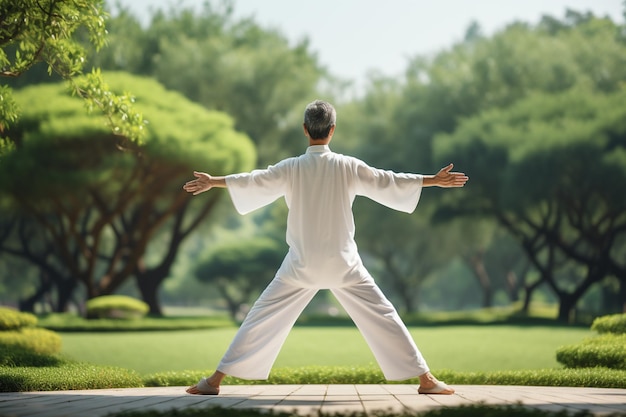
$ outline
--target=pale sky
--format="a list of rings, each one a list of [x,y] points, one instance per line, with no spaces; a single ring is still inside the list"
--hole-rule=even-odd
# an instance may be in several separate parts
[[[365,0],[234,0],[235,16],[252,17],[264,27],[278,28],[293,44],[307,36],[313,51],[317,53],[320,63],[329,69],[332,74],[342,78],[354,81],[356,85],[362,84],[370,70],[390,76],[402,74],[410,58],[419,55],[428,55],[449,47],[462,39],[467,28],[472,21],[479,22],[484,34],[489,35],[515,21],[521,21],[534,24],[545,14],[562,19],[567,8],[582,12],[590,11],[599,16],[608,16],[617,22],[623,22],[624,0],[387,0],[383,1]],[[116,0],[129,7],[143,21],[147,21],[151,10],[171,4],[190,6],[203,4],[201,0]]]

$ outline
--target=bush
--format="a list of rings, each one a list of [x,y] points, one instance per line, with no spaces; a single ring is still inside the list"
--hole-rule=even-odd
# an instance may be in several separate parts
[[[52,355],[60,352],[61,348],[61,339],[59,335],[54,332],[45,329],[35,328],[24,328],[24,329],[13,331],[6,331],[0,332],[0,357],[5,357],[9,355],[9,351],[21,350],[44,355]]]
[[[626,313],[622,314],[619,314],[604,316],[596,318],[592,324],[591,329],[601,334],[607,333],[618,334],[626,334]]]
[[[145,317],[135,320],[103,319],[93,320],[89,320],[77,315],[69,313],[52,313],[44,316],[40,316],[38,322],[38,326],[51,330],[62,332],[112,332],[135,331],[191,330],[200,329],[210,329],[228,327],[235,325],[227,315],[200,317]]]
[[[27,350],[15,345],[0,346],[0,367],[33,367],[56,366],[62,362],[59,357],[47,354],[42,354],[31,350]]]
[[[579,386],[605,388],[626,388],[626,371],[603,368],[586,368],[582,369],[555,369],[485,372],[459,372],[440,370],[435,371],[438,378],[450,384],[467,385],[517,385],[540,386]],[[235,378],[228,376],[224,381],[224,385],[277,384],[364,384],[395,383],[385,380],[379,369],[363,367],[330,367],[311,366],[302,368],[278,368],[273,370],[268,381],[254,381]],[[194,384],[202,377],[213,372],[209,370],[198,370],[178,372],[164,372],[144,376],[144,386],[154,387],[163,386],[182,386]],[[398,382],[398,383],[419,384],[419,378]]]
[[[88,318],[96,318],[129,319],[143,317],[149,310],[148,305],[144,302],[131,297],[120,295],[109,295],[105,296],[96,297],[87,301],[86,306]]]
[[[90,389],[121,388],[142,387],[143,383],[140,376],[134,371],[116,367],[77,363],[65,361],[59,366],[31,367],[0,367],[0,392],[45,391]]]
[[[37,317],[29,313],[25,313],[21,312],[8,308],[4,307],[0,307],[0,331],[11,330],[16,330],[25,327],[30,327],[34,326],[37,322]]]
[[[49,330],[31,327],[37,323],[37,319],[34,315],[0,307],[0,366],[16,367],[21,366],[48,366],[56,364],[59,360],[54,355],[61,351],[61,340],[60,336]]]
[[[557,350],[557,361],[571,368],[581,368],[602,366],[608,368],[626,370],[626,335],[619,335],[607,334],[596,337],[587,339],[580,344],[562,347]]]

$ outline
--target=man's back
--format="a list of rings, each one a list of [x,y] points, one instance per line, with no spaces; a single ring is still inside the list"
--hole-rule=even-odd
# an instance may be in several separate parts
[[[309,146],[305,155],[288,160],[286,171],[288,177],[285,193],[285,199],[289,208],[287,232],[287,242],[290,247],[289,253],[278,274],[292,275],[300,283],[307,282],[316,286],[322,283],[329,285],[342,285],[346,276],[361,266],[354,237],[355,228],[351,208],[355,196],[352,159],[332,152],[327,145]]]

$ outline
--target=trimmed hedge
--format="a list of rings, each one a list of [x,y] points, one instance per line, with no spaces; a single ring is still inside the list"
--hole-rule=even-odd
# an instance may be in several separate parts
[[[113,332],[136,331],[192,330],[201,329],[209,329],[231,327],[235,325],[233,321],[226,315],[201,317],[145,317],[138,319],[130,320],[106,319],[90,320],[74,314],[68,313],[52,313],[44,316],[40,316],[38,322],[38,326],[44,328],[60,332]]]
[[[601,366],[613,369],[617,369],[626,370],[626,335],[621,335],[608,334],[588,339],[579,344],[561,347],[557,351],[557,361],[570,368],[580,368]]]
[[[577,345],[564,346],[557,349],[556,355],[557,361],[570,368],[586,368],[599,366],[613,369],[626,370],[626,314],[615,314],[596,318],[592,324],[591,329],[599,332],[600,336],[587,339]]]
[[[485,372],[458,372],[446,370],[436,370],[437,377],[449,384],[468,385],[509,385],[591,387],[606,388],[626,388],[626,371],[603,368],[583,368],[581,369],[552,369]],[[224,385],[277,384],[392,384],[396,383],[407,384],[419,384],[419,378],[402,381],[386,381],[379,369],[364,367],[331,367],[310,366],[301,368],[278,368],[272,370],[269,380],[265,381],[244,380],[228,376],[224,381]],[[144,376],[144,384],[149,387],[170,386],[182,386],[195,384],[201,377],[212,374],[212,370],[198,371],[190,371],[158,373]]]
[[[122,368],[61,361],[57,366],[35,367],[0,367],[0,392],[43,391],[71,390],[82,389],[125,388],[144,386],[141,377],[134,371]]]
[[[4,331],[0,332],[0,350],[5,350],[11,348],[27,350],[36,353],[49,355],[61,352],[61,337],[53,331],[39,328],[25,328],[17,331]]]
[[[149,310],[149,306],[145,302],[128,296],[120,295],[109,295],[92,298],[86,302],[87,318],[93,318],[126,319],[139,318],[145,316]]]
[[[22,347],[11,345],[13,346],[0,346],[0,370],[3,367],[34,367],[55,366],[59,365],[62,361],[59,357],[47,354],[38,353],[31,350],[23,349]]]
[[[16,310],[4,307],[0,307],[0,331],[11,330],[15,330],[26,327],[30,327],[35,326],[37,322],[37,318],[33,314],[20,312]]]
[[[591,329],[601,334],[609,333],[616,334],[626,334],[626,313],[622,314],[609,315],[596,318],[592,324]]]

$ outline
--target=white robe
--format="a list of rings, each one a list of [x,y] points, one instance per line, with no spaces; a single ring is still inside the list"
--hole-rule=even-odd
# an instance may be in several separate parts
[[[308,147],[306,154],[284,160],[266,169],[226,176],[226,184],[236,210],[243,215],[271,203],[280,197],[284,197],[289,209],[286,240],[290,248],[274,279],[253,306],[217,369],[227,374],[248,379],[266,379],[284,341],[300,313],[319,289],[330,289],[351,317],[366,339],[387,379],[402,380],[420,375],[428,371],[428,367],[393,306],[384,296],[364,266],[357,250],[352,204],[357,195],[364,196],[393,209],[410,213],[416,208],[422,190],[423,178],[417,174],[404,174],[372,168],[359,159],[334,153],[326,144]]]

